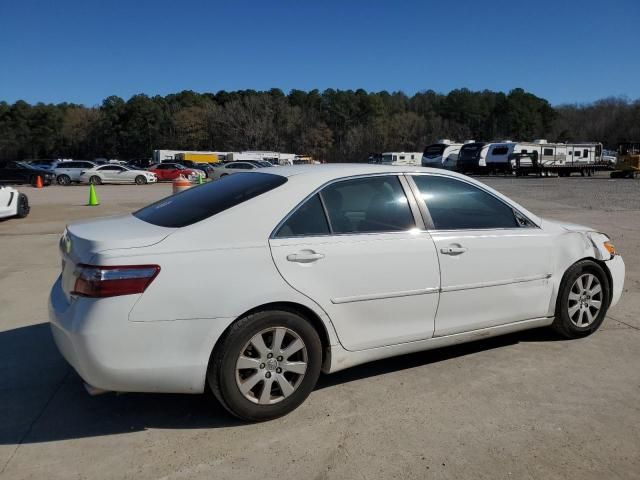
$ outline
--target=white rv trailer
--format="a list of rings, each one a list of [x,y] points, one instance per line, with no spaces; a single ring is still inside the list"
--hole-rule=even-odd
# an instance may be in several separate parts
[[[453,142],[448,139],[442,139],[433,144],[427,146],[424,151],[421,162],[422,166],[436,168],[455,169],[461,147],[465,144]],[[473,141],[468,141],[467,143],[473,143]]]
[[[385,164],[406,165],[411,165],[420,166],[422,156],[422,152],[382,152],[382,159],[381,163]]]
[[[518,143],[509,162],[509,169],[522,173],[530,173],[535,170],[543,173],[548,172],[555,172],[562,176],[567,176],[575,172],[585,175],[590,175],[596,171],[610,168],[610,163],[603,158],[603,143],[596,142],[576,143],[572,144],[562,143],[549,143],[543,139],[527,143]]]
[[[246,161],[250,160],[259,161],[268,161],[271,163],[279,165],[293,165],[294,161],[297,157],[296,154],[275,152],[271,151],[244,151],[240,152],[227,152],[225,159],[227,161]]]

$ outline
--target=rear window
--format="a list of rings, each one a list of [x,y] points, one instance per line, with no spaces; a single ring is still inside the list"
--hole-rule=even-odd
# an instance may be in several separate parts
[[[178,228],[190,225],[215,215],[220,212],[267,192],[285,183],[287,179],[283,176],[263,173],[240,173],[226,176],[214,182],[191,188],[185,191],[158,201],[133,213],[136,218],[158,226],[174,228]]]

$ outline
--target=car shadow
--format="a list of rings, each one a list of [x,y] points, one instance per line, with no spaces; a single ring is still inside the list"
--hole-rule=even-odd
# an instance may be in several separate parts
[[[42,323],[0,332],[0,445],[13,445],[21,443],[38,443],[124,433],[151,429],[184,429],[242,427],[245,423],[234,418],[221,407],[211,393],[200,395],[113,393],[92,397],[85,392],[80,378],[60,355],[53,341],[48,324]],[[560,339],[548,330],[532,330],[461,345],[411,354],[358,366],[330,375],[321,376],[316,389],[330,388],[351,381],[424,365],[526,341],[552,341]]]

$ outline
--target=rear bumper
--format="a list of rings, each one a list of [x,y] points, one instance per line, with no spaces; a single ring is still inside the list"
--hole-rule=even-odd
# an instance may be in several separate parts
[[[611,308],[617,304],[621,297],[624,285],[625,273],[625,265],[621,255],[615,255],[614,258],[605,262],[611,274],[612,280],[612,298],[610,306]]]
[[[232,319],[197,319],[151,322],[133,322],[128,319],[128,315],[140,295],[135,295],[98,299],[78,298],[69,302],[62,289],[59,277],[51,291],[49,302],[49,319],[54,340],[62,355],[86,383],[99,389],[114,391],[180,393],[203,393],[209,357],[216,341]]]

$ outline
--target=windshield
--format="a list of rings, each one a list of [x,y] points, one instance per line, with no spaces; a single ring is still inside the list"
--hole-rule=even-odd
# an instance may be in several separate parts
[[[460,160],[466,160],[477,159],[480,155],[482,148],[485,144],[483,143],[475,143],[473,144],[469,144],[462,147],[460,151]]]
[[[442,155],[446,147],[446,145],[440,144],[433,144],[435,145],[431,145],[426,148],[423,155],[428,158],[435,158]]]
[[[269,191],[285,183],[288,178],[278,175],[260,173],[245,172],[226,176],[218,180],[188,189],[180,193],[161,200],[133,213],[136,218],[158,226],[174,228],[179,228],[193,224]]]

